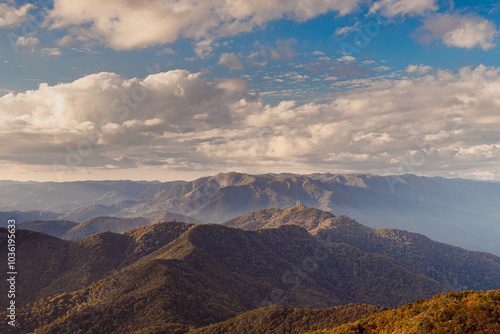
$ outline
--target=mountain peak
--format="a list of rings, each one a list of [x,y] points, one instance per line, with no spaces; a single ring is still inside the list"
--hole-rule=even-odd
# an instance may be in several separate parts
[[[302,204],[285,209],[279,209],[273,208],[257,210],[235,218],[222,224],[229,227],[236,227],[244,229],[272,228],[280,226],[293,224],[298,225],[308,230],[312,230],[316,228],[324,222],[335,217],[334,215],[328,212],[313,208],[309,208]]]
[[[303,211],[308,209],[305,205],[301,204],[297,204],[299,205],[296,205],[292,207],[285,210],[286,211],[290,210],[293,211]]]

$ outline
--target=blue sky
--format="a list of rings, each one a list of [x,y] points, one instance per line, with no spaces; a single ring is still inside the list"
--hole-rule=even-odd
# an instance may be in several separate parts
[[[0,134],[3,142],[13,143],[0,149],[0,161],[5,179],[32,180],[129,179],[184,179],[233,170],[252,173],[275,172],[371,172],[381,174],[409,173],[480,179],[500,179],[498,163],[500,146],[498,102],[500,87],[498,33],[500,6],[492,1],[385,0],[372,1],[322,0],[300,1],[271,0],[191,1],[146,0],[138,3],[125,0],[108,1],[45,0],[41,1],[3,1],[0,8],[0,92]]]

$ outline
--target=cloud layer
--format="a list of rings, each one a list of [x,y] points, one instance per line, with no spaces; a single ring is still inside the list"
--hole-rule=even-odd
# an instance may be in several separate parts
[[[0,28],[7,27],[13,27],[20,26],[24,20],[28,18],[29,12],[34,6],[32,4],[28,4],[24,5],[19,8],[12,7],[5,3],[1,3],[0,6]]]
[[[18,94],[8,94],[0,98],[0,139],[11,144],[0,147],[0,156],[4,162],[51,166],[55,163],[59,166],[92,169],[127,168],[159,166],[173,170],[219,170],[229,164],[248,170],[312,171],[323,170],[355,170],[395,173],[416,172],[435,173],[452,169],[458,175],[480,171],[500,172],[496,163],[500,153],[500,114],[500,68],[487,67],[463,68],[457,73],[429,69],[422,65],[407,68],[413,76],[394,79],[384,78],[365,82],[365,87],[348,90],[328,102],[300,104],[293,101],[284,101],[274,106],[264,104],[258,96],[250,93],[248,83],[239,79],[206,80],[200,73],[177,70],[151,75],[144,79],[126,79],[114,73],[101,73],[84,77],[74,82],[52,86],[43,84],[36,90]]]
[[[422,15],[428,12],[432,11],[436,11],[438,8],[434,0],[379,0],[374,3],[369,12],[374,12],[378,11],[382,13],[382,15],[391,17],[401,15]]]
[[[313,0],[305,2],[298,0],[243,0],[227,1],[209,0],[196,2],[189,0],[172,1],[152,0],[137,1],[123,0],[106,1],[92,0],[85,1],[67,0],[54,0],[54,8],[50,13],[51,25],[52,29],[67,28],[71,33],[71,38],[90,45],[97,42],[118,50],[127,50],[143,48],[161,44],[173,43],[181,36],[191,38],[198,41],[202,40],[209,41],[216,37],[232,36],[242,32],[248,32],[271,21],[285,17],[298,21],[304,21],[331,11],[336,11],[342,16],[354,10],[362,0],[345,1],[341,0]]]
[[[441,39],[445,45],[455,47],[470,49],[479,47],[486,51],[491,49],[495,46],[494,42],[498,34],[495,23],[480,16],[470,14],[466,15],[454,14],[439,14],[426,20],[425,25],[421,28],[425,33],[421,41],[428,42],[433,39]]]

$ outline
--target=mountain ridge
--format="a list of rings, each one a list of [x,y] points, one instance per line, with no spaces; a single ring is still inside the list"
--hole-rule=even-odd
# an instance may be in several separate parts
[[[130,181],[101,183],[93,182],[77,184],[84,192],[88,190],[88,194],[74,194],[74,183],[57,185],[62,189],[67,186],[66,197],[60,202],[71,207],[59,211],[38,213],[44,219],[63,219],[79,222],[98,216],[132,217],[147,216],[165,211],[180,214],[211,223],[220,223],[251,211],[273,207],[284,209],[293,206],[298,201],[308,206],[351,217],[372,228],[395,228],[424,234],[434,240],[461,247],[500,255],[500,246],[497,241],[500,236],[500,184],[459,179],[450,179],[423,177],[413,175],[381,176],[370,174],[340,174],[318,173],[306,175],[294,174],[262,174],[254,175],[230,172],[200,178],[193,181],[182,181],[167,183],[144,182],[136,184]],[[43,185],[37,184],[37,190],[25,200],[31,210],[41,207],[46,210],[56,207],[54,200],[61,197],[47,196],[50,205],[35,204],[37,191],[54,186],[50,184]],[[14,191],[9,183],[0,186],[0,191],[7,196]],[[19,222],[37,218],[31,216],[27,219],[20,213],[6,212],[5,215],[19,217]],[[14,209],[16,201],[5,202],[4,209],[11,203]],[[17,202],[22,203],[21,197],[17,196]],[[51,194],[56,194],[54,187]]]
[[[41,232],[68,240],[80,240],[97,233],[108,231],[110,232],[121,233],[134,228],[166,221],[180,221],[201,224],[199,220],[184,215],[167,212],[160,213],[151,215],[147,217],[121,217],[99,216],[94,217],[82,222],[78,223],[72,221],[62,220],[32,220],[19,224],[17,228]]]
[[[39,240],[30,243],[34,247],[20,249],[19,258],[28,265],[29,261],[37,264],[29,276],[33,278],[46,277],[35,292],[36,281],[19,281],[19,291],[25,291],[27,284],[33,286],[35,298],[23,298],[29,303],[19,310],[20,325],[28,331],[38,328],[38,333],[50,333],[68,330],[90,332],[98,330],[113,333],[136,331],[155,332],[178,330],[182,332],[226,320],[251,309],[278,301],[293,307],[325,307],[355,302],[395,306],[448,290],[446,286],[406,268],[389,257],[367,253],[346,244],[329,244],[328,249],[302,227],[295,225],[251,231],[210,224],[201,225],[175,222],[168,222],[139,227],[121,234],[104,232],[93,235],[77,242],[58,239],[41,233],[24,230],[19,231],[20,240]],[[47,264],[57,260],[52,267]]]
[[[357,222],[345,216],[336,216],[328,212],[301,205],[285,209],[263,209],[251,212],[223,223],[225,226],[249,229],[269,228],[289,224],[295,224],[303,227],[313,235],[323,239],[329,238],[336,241],[348,244],[367,252],[381,254],[392,258],[408,267],[450,286],[454,289],[463,290],[471,289],[484,290],[496,289],[500,288],[500,257],[491,254],[472,251],[434,241],[421,234],[392,229],[372,229]]]

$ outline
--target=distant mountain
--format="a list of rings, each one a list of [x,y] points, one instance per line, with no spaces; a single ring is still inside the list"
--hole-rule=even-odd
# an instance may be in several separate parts
[[[18,228],[23,229],[40,232],[60,238],[66,233],[73,228],[79,224],[71,221],[63,220],[31,220],[26,222],[25,222],[18,225]]]
[[[386,310],[388,309],[369,305],[350,304],[342,306],[324,309],[291,308],[275,305],[246,312],[243,314],[220,323],[205,327],[189,333],[196,334],[218,334],[222,333],[227,334],[256,333],[289,334],[297,334],[315,330],[333,328],[345,323],[352,322]]]
[[[403,306],[397,309],[375,314],[369,317],[350,324],[345,324],[333,329],[308,332],[319,334],[374,334],[385,333],[389,334],[412,333],[500,333],[500,290],[495,291],[481,292],[466,291],[458,293],[452,292],[436,296],[429,300],[420,300],[408,305]]]
[[[0,227],[6,227],[8,219],[15,219],[18,224],[28,221],[35,220],[55,220],[59,218],[60,214],[52,212],[46,211],[38,211],[28,211],[24,212],[16,211],[12,211],[0,212]]]
[[[18,226],[20,228],[44,233],[68,240],[78,240],[83,239],[97,233],[108,231],[110,232],[121,233],[134,228],[152,224],[160,222],[171,221],[187,222],[201,224],[199,220],[182,215],[168,212],[163,212],[158,214],[154,214],[148,217],[142,217],[124,218],[103,216],[95,217],[83,222],[79,223],[63,220],[34,220],[23,223]]]
[[[283,210],[279,209],[264,209],[248,213],[223,223],[226,226],[247,229],[272,228],[288,224],[293,224],[301,226],[320,239],[349,244],[366,252],[379,254],[390,257],[402,264],[427,276],[447,285],[456,290],[466,290],[470,289],[483,290],[500,289],[500,257],[485,253],[475,252],[433,241],[422,235],[405,231],[390,229],[371,229],[345,216],[335,216],[331,213],[311,208],[301,205]]]
[[[315,174],[309,175],[275,174],[252,175],[236,173],[222,173],[215,176],[202,178],[166,189],[121,211],[121,216],[140,215],[163,211],[175,212],[206,221],[219,223],[251,211],[266,208],[287,208],[295,205],[297,201],[308,206],[331,212],[337,215],[345,215],[357,220],[370,227],[377,228],[395,228],[423,234],[434,240],[473,250],[484,251],[500,255],[500,245],[497,241],[500,237],[500,184],[456,179],[429,178],[410,175],[387,177],[365,174],[342,175],[338,174]]]
[[[273,303],[278,303],[291,307],[329,307],[351,303],[358,303],[397,306],[447,290],[446,286],[406,268],[388,257],[367,253],[346,244],[325,244],[300,227],[293,225],[255,231],[249,231],[216,225],[200,225],[171,222],[144,226],[119,234],[108,232],[100,233],[77,242],[65,241],[39,233],[23,230],[18,230],[20,242],[30,247],[19,247],[19,260],[25,268],[18,281],[19,303],[26,306],[18,311],[20,328],[27,332],[38,328],[37,333],[78,332],[139,333],[182,332],[229,319],[243,312]]]
[[[95,217],[81,223],[74,227],[63,235],[62,238],[70,240],[79,240],[100,232],[108,231],[116,233],[122,233],[131,229],[160,222],[171,221],[175,221],[193,223],[202,223],[196,219],[185,216],[180,214],[176,214],[168,212],[164,212],[148,217],[125,218],[109,217]]]
[[[100,217],[99,217],[95,217],[78,224],[63,235],[62,239],[73,240],[79,240],[98,233],[106,231],[118,233],[121,233],[134,228],[149,225],[149,221],[145,218],[141,217],[133,218]]]
[[[0,181],[0,210],[7,211],[12,211],[17,210],[24,211],[39,210],[58,211],[74,209],[94,204],[99,204],[108,206],[128,200],[136,200],[148,198],[158,192],[173,186],[184,183],[184,181],[165,182],[125,181],[92,181],[70,182],[30,182]]]
[[[64,220],[71,220],[77,222],[83,222],[96,217],[107,216],[121,216],[121,211],[124,207],[118,207],[115,205],[108,206],[99,204],[92,204],[92,205],[81,207],[83,208],[77,208],[66,211],[61,212],[59,219]],[[132,206],[136,201],[127,201]]]
[[[500,183],[452,179],[420,177],[413,175],[391,176],[379,176],[368,174],[316,174],[306,175],[284,174],[271,174],[253,175],[237,173],[222,173],[214,176],[205,177],[189,182],[180,181],[167,183],[120,181],[49,183],[24,183],[0,182],[0,208],[6,211],[42,209],[57,212],[56,216],[45,217],[40,219],[61,219],[80,222],[99,216],[130,217],[146,216],[166,211],[180,214],[207,222],[220,223],[251,211],[272,207],[284,209],[300,203],[339,215],[346,215],[372,228],[394,228],[423,234],[434,240],[468,249],[488,252],[500,256]],[[30,216],[28,220],[37,219]],[[19,217],[20,222],[26,219]]]

